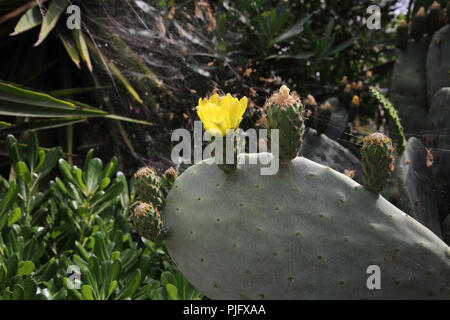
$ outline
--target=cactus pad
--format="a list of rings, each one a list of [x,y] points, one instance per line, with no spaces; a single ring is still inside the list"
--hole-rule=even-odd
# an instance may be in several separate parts
[[[161,181],[154,168],[146,167],[142,167],[133,175],[136,180],[135,184],[136,188],[136,193],[141,201],[147,203],[152,203],[161,210],[161,208],[164,202],[164,194],[163,194]]]
[[[370,191],[379,192],[386,186],[389,181],[391,174],[394,169],[394,156],[393,154],[394,150],[391,139],[383,134],[378,132],[369,135],[364,138],[361,150],[363,170],[363,183]]]
[[[171,233],[165,242],[170,255],[186,278],[198,289],[211,299],[379,299],[450,298],[450,248],[428,229],[377,194],[372,193],[345,175],[299,156],[285,166],[274,176],[260,176],[260,166],[247,164],[239,167],[233,176],[224,175],[220,169],[203,161],[187,169],[176,181],[168,196],[164,211],[164,220]],[[381,289],[370,290],[367,286],[369,275],[366,271],[370,265],[379,266],[381,273]],[[272,156],[266,153],[241,155],[250,161]]]
[[[134,208],[134,211],[131,217],[132,224],[139,235],[150,240],[154,242],[158,242],[162,241],[165,237],[167,233],[166,229],[157,208],[150,203],[144,203],[142,202]]]
[[[296,94],[290,94],[289,90],[286,86],[282,86],[279,93],[275,93],[266,104],[267,108],[266,112],[267,114],[268,137],[270,143],[271,133],[271,129],[279,129],[279,155],[281,163],[294,159],[297,155],[301,147],[304,128],[303,115],[303,107],[300,100]]]

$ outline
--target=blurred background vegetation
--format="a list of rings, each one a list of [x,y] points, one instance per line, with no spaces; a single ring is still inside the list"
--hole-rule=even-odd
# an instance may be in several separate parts
[[[46,103],[32,103],[36,97],[27,96],[32,111],[18,110],[7,88],[2,89],[0,120],[10,124],[0,131],[0,135],[38,128],[41,143],[48,147],[59,145],[70,155],[69,161],[81,159],[91,147],[103,159],[118,156],[120,169],[129,175],[140,165],[149,164],[162,169],[170,166],[170,134],[174,128],[190,128],[197,117],[194,109],[199,98],[216,90],[249,97],[249,108],[242,126],[253,126],[260,119],[262,106],[270,93],[284,83],[304,96],[310,93],[321,101],[337,92],[339,80],[344,76],[354,79],[364,76],[367,70],[372,70],[374,83],[386,84],[396,55],[394,40],[396,14],[402,3],[398,1],[383,1],[381,30],[370,30],[366,27],[367,9],[375,1],[365,0],[327,1],[276,1],[270,0],[238,1],[180,1],[62,0],[36,1],[2,0],[0,4],[0,80],[48,94],[56,98],[71,99],[106,112],[148,122],[141,124],[77,113],[58,114],[41,108]],[[69,30],[66,25],[69,15],[66,10],[72,3],[81,9],[81,30]],[[8,171],[8,158],[3,156],[1,164]],[[14,103],[17,113],[10,112]]]
[[[391,72],[399,52],[396,48],[396,28],[400,19],[410,20],[421,6],[428,8],[433,0],[332,0],[328,1],[248,0],[224,1],[202,0],[0,0],[0,299],[208,299],[189,284],[170,259],[164,246],[137,236],[129,219],[130,210],[137,204],[132,174],[141,166],[154,166],[160,173],[174,165],[170,159],[172,130],[179,128],[193,129],[193,122],[198,120],[195,109],[199,98],[216,92],[248,97],[249,104],[241,128],[264,125],[264,105],[268,96],[284,84],[299,93],[308,112],[324,112],[327,117],[319,114],[311,116],[305,123],[320,132],[330,129],[320,139],[309,133],[310,141],[325,141],[319,148],[340,150],[337,163],[359,157],[359,144],[363,136],[393,120],[397,127],[387,130],[394,140],[404,142],[403,132],[392,106],[375,101],[368,93],[369,86],[375,85],[385,92],[389,86]],[[369,30],[366,25],[368,6],[378,4],[381,10],[381,30]],[[78,266],[82,274],[80,291],[67,286],[69,266]],[[80,8],[80,27],[72,30],[67,27],[74,4]],[[308,95],[313,95],[319,103],[315,103]]]

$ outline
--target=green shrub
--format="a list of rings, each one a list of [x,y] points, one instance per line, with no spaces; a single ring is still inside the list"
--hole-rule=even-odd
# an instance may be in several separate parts
[[[36,134],[30,132],[28,144],[24,147],[11,135],[7,138],[8,151],[13,164],[9,179],[0,176],[0,299],[199,299],[203,296],[184,279],[171,262],[163,247],[136,235],[129,220],[129,211],[135,205],[133,181],[128,181],[122,172],[116,172],[117,159],[113,158],[105,165],[99,158],[94,158],[92,149],[87,155],[83,168],[69,165],[61,156],[61,148],[57,147],[47,151],[39,148]],[[41,188],[44,177],[50,174],[58,166],[58,174],[45,188]],[[79,274],[78,283],[73,276]]]

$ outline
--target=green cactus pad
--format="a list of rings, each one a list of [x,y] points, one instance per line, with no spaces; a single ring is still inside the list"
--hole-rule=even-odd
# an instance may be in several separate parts
[[[446,87],[439,90],[435,95],[433,99],[433,103],[430,109],[428,120],[428,127],[431,132],[440,132],[441,130],[450,128],[450,87]],[[450,190],[450,153],[446,152],[437,152],[433,166],[431,167],[436,178],[442,181]],[[442,134],[434,139],[434,143],[433,147],[438,150],[447,150],[450,144],[450,136],[447,134]]]
[[[438,206],[440,193],[436,191],[436,187],[432,177],[432,167],[427,167],[426,160],[427,156],[427,152],[426,148],[420,140],[412,136],[407,142],[405,152],[400,156],[396,158],[394,163],[395,169],[392,174],[391,180],[387,188],[384,188],[382,194],[385,198],[428,228],[434,233],[442,239],[439,221],[439,208]]]
[[[154,168],[146,167],[142,167],[134,174],[136,191],[136,193],[141,201],[147,203],[153,203],[157,208],[161,209],[164,203],[164,196],[161,183],[160,178],[157,174]]]
[[[406,49],[409,39],[409,27],[406,21],[402,20],[399,24],[397,28],[396,42],[396,46],[401,50]]]
[[[390,99],[397,110],[406,131],[417,131],[423,129],[423,119],[427,117],[427,112],[426,72],[425,63],[428,47],[428,42],[426,38],[422,38],[420,42],[410,42],[407,48],[401,52],[395,64],[392,72],[390,92]]]
[[[169,253],[188,280],[211,299],[391,299],[450,298],[450,248],[428,229],[377,194],[372,193],[345,175],[299,156],[273,176],[260,176],[260,165],[242,165],[233,176],[224,175],[220,169],[203,161],[187,169],[176,181],[167,198],[164,220],[171,233],[166,242]],[[372,265],[379,266],[381,273],[381,288],[370,290],[367,286],[369,275],[366,270]],[[268,159],[269,153],[242,155],[249,160]]]
[[[280,90],[280,92],[273,95],[268,102],[266,111],[267,115],[268,137],[271,143],[271,129],[279,129],[279,158],[281,163],[294,159],[297,155],[301,147],[302,141],[302,136],[304,131],[303,112],[303,107],[299,98],[294,95],[290,95],[287,87],[283,86]]]
[[[173,168],[171,167],[165,171],[160,180],[161,180],[162,189],[164,196],[165,197],[171,188],[173,184],[178,176],[178,172]]]
[[[319,135],[323,133],[327,130],[331,117],[331,112],[332,108],[330,103],[328,101],[324,104],[316,107],[313,112],[312,117],[312,127],[316,130]]]
[[[391,125],[395,131],[395,140],[397,153],[401,155],[405,149],[405,140],[404,131],[399,117],[397,112],[395,108],[392,104],[379,90],[374,87],[370,87],[369,90],[370,93],[382,107],[389,117]]]
[[[430,7],[429,12],[426,23],[427,23],[427,32],[428,34],[432,34],[440,28],[440,5],[439,3],[435,1]]]
[[[167,231],[162,220],[157,208],[150,203],[144,203],[142,202],[134,208],[134,212],[131,217],[132,224],[139,235],[150,240],[154,242],[159,242],[163,240],[167,236]]]
[[[164,174],[164,175],[167,179],[169,181],[172,183],[175,182],[175,181],[178,176],[178,172],[173,168],[171,167],[165,171]]]
[[[378,132],[369,135],[364,138],[361,150],[361,158],[363,169],[363,183],[366,188],[374,192],[379,192],[388,184],[391,174],[394,169],[394,148],[391,139],[383,134]]]
[[[425,11],[425,10],[422,6],[414,17],[411,24],[411,37],[417,41],[419,41],[422,36],[426,31],[427,21],[427,17]]]
[[[427,89],[428,103],[431,105],[434,96],[442,87],[450,87],[450,26],[447,25],[435,33],[430,43],[426,60],[426,69]]]

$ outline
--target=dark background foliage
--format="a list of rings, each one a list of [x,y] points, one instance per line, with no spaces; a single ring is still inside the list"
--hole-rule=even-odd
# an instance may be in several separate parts
[[[156,167],[165,168],[170,165],[170,134],[173,129],[181,127],[192,128],[192,122],[197,119],[195,108],[198,98],[216,90],[250,97],[249,108],[243,127],[254,126],[261,114],[261,108],[270,93],[284,83],[305,96],[310,93],[321,101],[335,93],[340,79],[345,75],[353,79],[363,76],[367,70],[373,70],[376,82],[385,82],[394,60],[393,38],[394,10],[398,5],[395,1],[386,1],[382,8],[382,30],[368,30],[364,20],[369,16],[366,11],[372,1],[294,1],[121,1],[71,1],[81,7],[82,31],[87,43],[93,66],[91,72],[86,64],[81,61],[79,69],[66,51],[60,37],[66,38],[70,35],[66,27],[66,13],[61,15],[55,28],[40,45],[33,47],[41,30],[38,26],[15,36],[9,36],[21,15],[17,15],[1,24],[0,33],[1,58],[0,79],[84,102],[110,112],[152,122],[152,127],[101,119],[92,119],[72,127],[47,130],[40,133],[42,143],[47,146],[62,145],[66,151],[82,157],[91,146],[103,157],[118,156],[121,168],[128,175],[140,165],[150,162]],[[3,1],[0,14],[7,14],[26,1]],[[13,122],[22,120],[9,117],[5,121]],[[49,3],[44,3],[40,10],[44,12]]]

